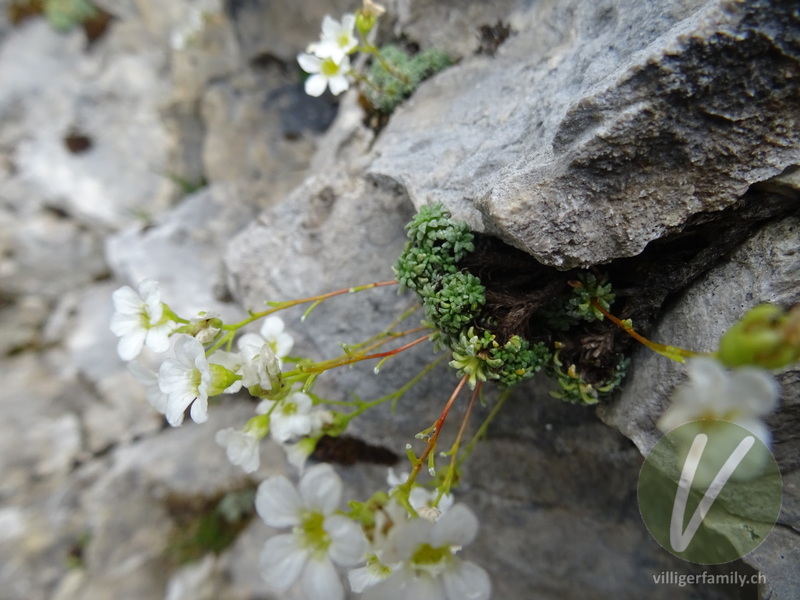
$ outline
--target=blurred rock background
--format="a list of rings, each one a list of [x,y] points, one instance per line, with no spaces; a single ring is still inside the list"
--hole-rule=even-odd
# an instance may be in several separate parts
[[[207,309],[235,319],[248,307],[392,277],[391,266],[404,241],[403,226],[420,204],[441,201],[478,230],[493,233],[552,267],[587,266],[637,254],[649,245],[714,220],[738,220],[748,233],[683,289],[670,291],[652,337],[704,351],[749,307],[763,301],[800,302],[797,205],[800,156],[800,26],[793,2],[578,0],[388,0],[380,37],[446,50],[459,63],[429,81],[379,131],[365,123],[355,92],[316,99],[305,96],[294,56],[318,36],[323,15],[338,17],[358,4],[342,0],[95,0],[109,17],[104,33],[91,40],[81,28],[60,34],[38,16],[12,23],[11,1],[0,0],[0,374],[0,598],[4,600],[199,599],[277,599],[260,581],[257,558],[269,528],[245,516],[254,485],[268,475],[288,471],[281,450],[264,443],[261,468],[252,479],[231,464],[213,440],[216,430],[245,422],[253,406],[243,397],[213,405],[209,423],[168,429],[116,355],[116,341],[108,329],[113,289],[149,277],[160,281],[164,299],[181,315]],[[476,510],[483,526],[467,555],[491,572],[496,598],[796,598],[800,592],[799,373],[782,372],[782,407],[770,420],[784,481],[784,510],[773,534],[746,559],[710,571],[765,574],[762,586],[655,586],[652,577],[666,570],[695,574],[705,569],[674,559],[649,536],[637,511],[636,482],[643,455],[658,438],[654,424],[682,370],[662,358],[637,350],[623,394],[596,410],[567,405],[549,397],[546,380],[519,387],[467,468],[457,496]],[[325,303],[302,325],[296,312],[285,316],[301,350],[322,358],[386,325],[411,300],[387,289]],[[436,417],[456,379],[443,367],[405,398],[394,416],[384,409],[354,424],[352,435],[402,455],[404,444]],[[378,378],[365,366],[323,380],[320,387],[333,398],[380,396],[411,378],[432,355],[420,348],[387,364]],[[358,464],[339,468],[353,497],[362,499],[385,484],[385,466]],[[197,531],[225,512],[237,526],[221,547],[197,543]]]

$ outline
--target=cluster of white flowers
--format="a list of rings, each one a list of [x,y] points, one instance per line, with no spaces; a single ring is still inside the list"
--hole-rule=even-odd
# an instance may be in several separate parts
[[[404,600],[409,597],[436,600],[488,600],[491,592],[490,580],[485,571],[473,563],[461,560],[456,553],[475,538],[478,527],[477,517],[463,504],[455,504],[434,522],[421,518],[410,518],[401,506],[392,500],[376,513],[371,543],[356,523],[337,511],[342,495],[342,482],[329,465],[321,464],[308,469],[296,488],[283,476],[270,477],[259,486],[256,501],[257,512],[267,524],[276,528],[292,527],[290,533],[278,535],[267,541],[261,556],[262,575],[270,587],[279,592],[285,591],[300,578],[306,600],[341,600],[345,594],[334,565],[353,568],[360,563],[368,563],[349,571],[348,580],[353,591],[373,600]]]
[[[386,516],[380,520],[382,525],[392,523],[387,532],[376,536],[370,547],[366,566],[351,570],[348,577],[351,588],[369,600],[403,600],[407,598],[423,598],[435,600],[487,600],[491,594],[491,581],[484,569],[456,555],[459,551],[474,540],[478,529],[478,519],[465,504],[455,504],[433,522],[421,517],[411,518],[394,501],[384,508]]]
[[[158,283],[152,280],[143,280],[135,291],[127,285],[115,291],[112,297],[115,309],[111,322],[111,330],[119,336],[118,353],[122,359],[128,361],[132,374],[145,388],[148,402],[165,417],[171,426],[181,426],[187,408],[193,421],[202,423],[208,420],[208,397],[223,393],[236,393],[243,387],[263,392],[279,387],[281,375],[281,361],[292,349],[294,341],[279,316],[265,318],[259,333],[245,333],[237,339],[237,353],[217,349],[208,357],[203,344],[213,342],[220,329],[212,324],[212,318],[205,314],[191,320],[185,329],[194,331],[194,335],[183,332],[167,307],[162,303]],[[225,448],[230,461],[251,473],[259,468],[259,443],[269,430],[274,439],[285,447],[291,462],[301,470],[314,447],[313,443],[303,443],[308,436],[319,436],[324,426],[332,421],[332,413],[314,407],[310,396],[296,391],[279,400],[263,400],[256,409],[256,416],[241,430],[230,428],[218,432],[216,441]],[[145,345],[159,354],[169,350],[171,334],[175,339],[172,356],[163,360],[157,373],[135,361]]]
[[[298,362],[288,356],[294,343],[280,318],[266,315],[259,333],[245,333],[236,339],[236,352],[220,348],[233,346],[233,329],[207,313],[188,320],[178,317],[161,299],[158,283],[147,279],[134,290],[126,285],[112,294],[115,308],[111,328],[120,338],[118,350],[135,377],[144,385],[149,402],[173,426],[181,426],[187,409],[194,423],[209,421],[208,398],[245,389],[262,400],[242,429],[227,428],[217,432],[215,441],[224,448],[230,461],[248,473],[258,470],[260,441],[268,435],[285,449],[289,461],[303,474],[296,489],[285,476],[270,477],[259,485],[255,509],[269,527],[292,529],[268,540],[261,555],[262,576],[269,586],[280,593],[300,581],[307,600],[341,600],[346,595],[337,568],[349,569],[348,579],[352,590],[373,599],[398,600],[413,597],[447,600],[486,600],[490,594],[490,582],[485,570],[456,556],[459,549],[473,540],[478,528],[477,518],[465,505],[453,505],[452,497],[414,486],[407,497],[413,519],[395,498],[370,508],[375,527],[367,527],[355,511],[348,515],[338,510],[342,499],[342,482],[329,464],[318,464],[305,470],[305,464],[318,439],[335,424],[336,414],[321,408],[311,395],[293,387],[290,374],[282,372],[282,360]],[[156,373],[134,360],[145,346],[158,353],[167,352],[172,344],[173,354],[162,361]],[[388,480],[390,495],[406,482],[408,474],[396,475],[390,470]]]
[[[298,55],[297,60],[303,70],[310,74],[305,83],[305,90],[307,94],[317,97],[323,94],[328,87],[335,96],[348,89],[349,82],[347,77],[351,70],[349,55],[359,45],[355,33],[356,16],[350,13],[344,15],[340,22],[326,15],[322,23],[322,31],[319,42],[313,43],[306,48],[306,52]]]

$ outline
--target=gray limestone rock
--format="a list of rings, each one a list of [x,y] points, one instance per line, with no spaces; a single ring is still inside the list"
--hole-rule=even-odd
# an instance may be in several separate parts
[[[654,340],[698,351],[714,351],[721,335],[749,309],[767,301],[787,307],[800,302],[800,264],[798,257],[799,218],[791,217],[765,226],[725,261],[687,289],[667,312],[649,337]],[[743,559],[767,576],[767,584],[762,592],[764,598],[792,598],[796,589],[796,574],[790,559],[798,545],[800,490],[797,485],[800,468],[794,440],[800,423],[798,371],[790,368],[777,376],[782,388],[780,408],[766,420],[774,435],[773,450],[784,480],[783,510],[775,530],[758,549]],[[655,427],[655,423],[666,407],[672,390],[682,379],[684,370],[680,365],[642,348],[635,354],[629,377],[618,399],[599,410],[600,416],[631,439],[645,456],[662,435]]]
[[[102,252],[103,240],[95,231],[55,210],[45,209],[21,219],[14,212],[0,222],[0,245],[4,250],[0,275],[0,290],[8,296],[39,294],[52,301],[75,287],[88,284],[106,274],[107,268]]]
[[[647,243],[681,227],[692,214],[716,211],[732,204],[755,182],[767,179],[798,163],[798,49],[791,32],[799,27],[789,1],[740,3],[723,1],[644,3],[633,1],[593,3],[540,2],[509,16],[517,33],[502,46],[494,58],[472,57],[425,83],[382,133],[369,171],[391,177],[406,188],[416,205],[441,201],[475,226],[497,235],[549,265],[561,268],[591,265],[639,253]]]
[[[68,473],[74,460],[80,455],[83,445],[80,422],[73,408],[59,402],[62,392],[68,381],[54,377],[47,361],[36,355],[28,353],[3,361],[0,365],[5,390],[0,397],[4,417],[2,421],[3,432],[0,438],[4,460],[0,466],[0,493],[7,496],[23,490],[25,486],[39,478],[56,477]]]
[[[80,507],[84,526],[89,535],[84,552],[85,577],[63,583],[59,598],[63,600],[101,600],[117,593],[139,598],[162,598],[178,585],[181,575],[172,578],[173,567],[164,559],[164,553],[171,541],[173,522],[168,506],[174,497],[197,498],[210,497],[237,487],[248,479],[247,474],[229,463],[224,450],[214,442],[216,430],[229,426],[237,426],[253,414],[253,403],[230,401],[211,408],[213,423],[202,425],[188,423],[182,428],[165,430],[162,435],[145,437],[133,443],[115,449],[101,474],[80,496]],[[262,452],[262,468],[255,476],[259,480],[286,469],[281,450],[276,446],[266,444]]]
[[[320,24],[326,14],[339,21],[344,13],[354,11],[359,5],[349,0],[330,0],[322,2],[311,0],[300,3],[292,0],[233,0],[227,3],[227,9],[236,32],[245,59],[249,61],[266,58],[277,59],[286,64],[294,65],[297,54],[304,51],[307,45],[318,40],[320,35]]]
[[[151,54],[126,52],[105,54],[101,45],[97,53],[87,54],[81,48],[81,34],[59,35],[45,23],[36,21],[17,29],[6,39],[0,51],[15,58],[0,58],[0,86],[12,85],[11,93],[4,96],[3,111],[14,106],[13,99],[26,90],[38,91],[25,101],[22,117],[30,131],[16,146],[13,160],[20,177],[45,197],[48,203],[95,226],[114,227],[132,222],[136,214],[161,212],[168,206],[174,191],[173,185],[166,177],[166,132],[159,116],[159,106],[165,90],[158,72],[159,65]],[[48,80],[38,69],[40,65],[54,73]],[[28,57],[33,64],[18,63],[19,56]],[[94,106],[102,102],[104,110],[95,110]]]
[[[202,99],[201,112],[205,133],[202,149],[204,172],[209,180],[231,186],[240,197],[258,207],[266,207],[283,199],[304,179],[310,158],[315,149],[316,137],[327,128],[335,114],[335,105],[308,97],[296,78],[275,67],[268,66],[261,69],[253,69],[209,86]]]
[[[689,566],[666,553],[646,532],[635,501],[636,478],[643,458],[627,439],[605,426],[586,408],[570,406],[548,397],[549,380],[520,386],[489,432],[488,441],[476,449],[473,459],[466,463],[457,496],[476,511],[482,524],[477,542],[464,550],[464,556],[486,567],[493,577],[496,598],[536,596],[570,598],[656,597],[661,598],[692,597],[689,589],[683,597],[671,587],[654,588],[651,575],[668,569],[698,573],[702,567]],[[283,203],[268,210],[231,242],[226,257],[233,292],[245,306],[258,306],[262,301],[298,297],[383,278],[403,243],[402,225],[407,216],[402,189],[392,188],[389,180],[372,180],[360,176],[331,175],[311,178]],[[295,352],[321,358],[332,356],[338,341],[356,342],[374,333],[404,307],[392,293],[373,296],[374,290],[321,304],[302,325],[288,324],[300,340]],[[433,423],[457,382],[452,369],[441,366],[400,401],[395,412],[381,405],[353,422],[348,433],[371,443],[381,445],[402,457],[404,445],[409,442],[418,452],[423,445],[413,435]],[[433,357],[428,349],[419,347],[388,363],[376,378],[366,366],[356,365],[346,373],[330,373],[314,390],[335,400],[354,392],[364,399],[379,397],[411,379]],[[342,473],[360,501],[386,486],[385,471],[358,465]],[[462,398],[454,409],[438,448],[449,448],[467,398]],[[487,407],[477,408],[471,432],[485,418],[497,396],[490,390]],[[710,591],[711,597],[727,598],[725,591]],[[242,566],[235,569],[246,585]],[[397,468],[406,468],[403,458]]]
[[[390,15],[395,17],[394,30],[422,43],[422,48],[437,48],[444,51],[455,59],[468,56],[478,51],[482,44],[480,28],[484,26],[494,27],[498,22],[507,22],[512,11],[524,4],[524,0],[495,0],[488,2],[480,0],[465,1],[455,0],[448,1],[432,0],[397,0],[394,6],[390,6]]]
[[[220,184],[207,187],[187,197],[172,211],[153,226],[130,228],[107,238],[106,251],[111,268],[120,280],[133,285],[146,278],[156,279],[160,284],[163,299],[179,314],[187,318],[195,316],[199,311],[215,311],[222,316],[231,315],[237,310],[227,300],[226,286],[222,269],[222,250],[229,238],[255,216],[255,208],[241,199],[229,185]]]
[[[379,180],[348,176],[334,170],[329,174],[311,177],[281,204],[265,212],[233,239],[226,252],[230,287],[240,304],[257,310],[264,306],[264,302],[298,298],[368,283],[394,279],[391,267],[405,240],[403,225],[411,216],[411,207],[400,191]],[[407,295],[399,296],[394,288],[367,290],[357,295],[333,299],[321,305],[302,325],[296,321],[303,309],[288,310],[284,317],[288,327],[298,339],[298,350],[320,358],[340,355],[339,342],[356,343],[373,335],[386,326],[414,301]],[[363,376],[364,369],[354,369],[342,375],[350,384],[354,393],[378,397],[382,388],[397,383],[397,379],[383,380],[393,371],[388,367],[379,378]]]
[[[443,199],[455,213],[557,267],[597,263],[639,252],[648,242],[681,228],[692,215],[720,210],[756,188],[797,200],[797,50],[792,3],[787,1],[669,0],[659,3],[502,0],[487,2],[392,0],[380,36],[403,33],[424,48],[439,46],[462,61],[421,86],[378,133],[367,127],[354,90],[332,101],[305,97],[297,75],[296,54],[317,38],[324,14],[339,18],[357,2],[95,0],[117,16],[105,37],[88,53],[81,34],[58,36],[37,20],[14,30],[0,23],[0,286],[4,392],[0,397],[0,595],[10,600],[215,597],[224,600],[302,598],[298,588],[278,596],[267,591],[259,576],[258,555],[272,530],[256,518],[223,554],[176,570],[164,561],[172,524],[166,498],[209,498],[249,479],[213,440],[217,429],[244,424],[255,405],[241,396],[211,406],[209,424],[165,428],[117,357],[108,325],[111,290],[150,276],[160,281],[164,299],[184,316],[210,309],[232,322],[267,301],[289,299],[394,277],[391,268],[405,240],[403,227],[418,205]],[[784,478],[784,505],[777,530],[743,562],[709,570],[765,573],[763,589],[654,587],[653,575],[668,570],[693,574],[707,569],[677,561],[652,540],[639,517],[635,494],[637,471],[658,434],[653,425],[682,371],[664,359],[637,351],[626,391],[599,414],[548,398],[549,382],[535,380],[517,388],[465,469],[456,497],[473,507],[482,522],[477,540],[462,553],[490,571],[498,598],[793,598],[796,594],[797,532],[800,528],[800,463],[797,457],[798,373],[782,372],[782,407],[769,420]],[[768,224],[723,263],[680,295],[651,337],[703,349],[756,301],[797,302],[797,218]],[[301,308],[284,314],[298,353],[325,359],[385,327],[415,300],[391,287],[330,299],[300,323]],[[456,381],[453,370],[441,364],[392,410],[385,404],[355,421],[347,433],[398,453],[438,416]],[[333,399],[376,398],[405,383],[436,356],[424,345],[386,363],[377,377],[368,363],[321,377],[315,391]],[[350,498],[362,500],[387,485],[385,466],[338,467]],[[494,55],[470,56],[479,47],[478,28],[508,23],[513,33]],[[254,481],[289,470],[281,449],[265,442]],[[465,406],[463,396],[452,411],[438,449],[448,448]],[[71,132],[90,137],[90,147],[76,154],[65,142]],[[209,182],[173,207],[179,185]],[[497,399],[489,392],[486,406],[476,407],[470,434]]]

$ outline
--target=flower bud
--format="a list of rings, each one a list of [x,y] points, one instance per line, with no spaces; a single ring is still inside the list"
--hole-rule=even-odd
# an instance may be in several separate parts
[[[236,381],[240,378],[235,373],[220,365],[216,364],[210,364],[211,378],[211,383],[209,387],[208,394],[210,396],[215,396],[221,394]]]
[[[769,369],[777,369],[800,360],[800,344],[798,344],[796,329],[800,320],[796,308],[787,314],[781,307],[771,304],[763,304],[753,308],[726,332],[720,341],[718,359],[725,365],[731,367],[754,365]]]
[[[371,0],[364,0],[363,7],[356,11],[356,27],[361,35],[365,38],[372,30],[379,17],[384,14],[386,9],[382,5],[375,3]]]

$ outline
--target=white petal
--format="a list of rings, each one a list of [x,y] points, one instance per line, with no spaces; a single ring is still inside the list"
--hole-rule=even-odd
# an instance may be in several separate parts
[[[406,594],[407,588],[411,585],[412,581],[411,577],[404,571],[398,571],[374,586],[366,589],[363,596],[364,600],[405,600],[412,597]]]
[[[170,345],[169,336],[176,324],[170,321],[151,328],[147,330],[145,342],[148,347],[155,352],[159,353],[167,351]]]
[[[479,524],[476,515],[464,504],[457,504],[441,517],[434,526],[431,538],[431,545],[437,547],[448,545],[464,546],[473,541],[477,533]]]
[[[427,600],[446,600],[446,594],[442,581],[437,578],[435,579],[427,577],[419,577],[412,580],[407,592],[409,598],[424,598]]]
[[[284,416],[277,412],[273,412],[271,423],[271,433],[274,440],[280,443],[284,443],[295,437],[306,435],[311,432],[311,418],[307,415],[294,415]],[[280,411],[280,407],[276,410]]]
[[[262,482],[258,487],[255,504],[258,513],[267,525],[278,528],[292,526],[299,524],[299,513],[302,509],[300,496],[286,477],[282,476],[273,476]]]
[[[288,333],[285,332],[280,334],[274,339],[275,353],[278,358],[282,358],[287,356],[293,347],[294,343],[294,338]]]
[[[693,385],[703,388],[715,388],[725,381],[726,377],[726,372],[720,363],[714,359],[706,357],[693,357],[687,364],[687,369],[689,378]]]
[[[207,398],[199,397],[192,404],[190,413],[192,420],[198,423],[205,423],[208,419],[208,407]]]
[[[226,453],[228,458],[232,464],[240,466],[246,472],[253,472],[258,469],[260,462],[258,447],[259,440],[253,436],[238,430],[232,428],[228,428],[223,430],[218,431],[215,437],[215,441],[226,449]]]
[[[348,13],[343,16],[341,24],[341,30],[348,32],[348,34],[352,35],[354,30],[356,21],[354,13]]]
[[[294,392],[286,399],[296,406],[297,413],[303,415],[307,415],[313,406],[313,401],[311,397],[301,392]]]
[[[404,600],[408,599],[445,600],[446,598],[443,583],[438,579],[434,579],[426,575],[415,577],[403,570],[392,574],[388,579],[374,587],[366,590],[364,600]]]
[[[333,95],[337,95],[345,91],[349,88],[349,83],[347,79],[344,75],[337,75],[329,79],[328,84]]]
[[[146,332],[146,331],[142,324],[141,314],[132,314],[119,312],[115,312],[111,317],[110,328],[113,333],[120,337],[137,332]]]
[[[491,581],[485,570],[470,562],[460,560],[443,574],[443,580],[448,600],[489,600],[491,593]]]
[[[322,463],[311,467],[300,480],[298,488],[306,509],[318,509],[324,514],[328,515],[340,506],[342,491],[342,483],[338,476],[329,464]]]
[[[112,293],[112,301],[117,312],[125,314],[138,314],[144,303],[138,293],[128,286],[123,286]]]
[[[313,74],[319,73],[321,65],[321,59],[310,54],[301,54],[296,58],[300,66],[305,72]]]
[[[239,372],[243,360],[241,354],[237,353],[220,350],[216,350],[209,358],[209,362],[213,361],[214,364],[218,364],[235,373]]]
[[[297,469],[300,474],[304,473],[305,464],[308,458],[315,449],[316,440],[311,438],[305,438],[294,444],[286,444],[282,445],[287,457],[288,462]]]
[[[347,567],[356,565],[363,560],[367,548],[366,541],[360,527],[352,520],[341,515],[333,515],[326,517],[324,523],[324,528],[331,538],[331,543],[328,550],[329,557],[339,565]]]
[[[228,428],[217,432],[216,440],[218,444],[224,446],[228,459],[235,465],[239,465],[247,474],[257,470],[260,462],[258,438],[254,436],[232,428]]]
[[[735,402],[751,415],[767,415],[776,408],[779,391],[777,383],[772,375],[765,370],[752,367],[745,367],[734,372],[731,379],[731,387],[736,396]]]
[[[238,338],[237,345],[242,356],[242,362],[245,363],[250,361],[259,354],[264,343],[263,337],[258,334],[250,332],[245,334]]]
[[[296,581],[300,574],[307,557],[306,553],[298,547],[295,537],[291,533],[270,538],[266,543],[260,557],[261,574],[263,579],[269,586],[277,591],[285,591]]]
[[[321,28],[323,37],[328,38],[334,38],[338,36],[339,32],[342,28],[339,22],[334,19],[327,14],[323,19]]]
[[[385,579],[387,575],[383,568],[378,565],[373,564],[348,571],[348,580],[351,590],[356,593],[362,593],[363,591],[376,585]]]
[[[160,296],[159,285],[157,281],[150,279],[144,279],[138,284],[137,289],[139,294],[145,303],[153,305],[157,303],[160,304]]]
[[[343,600],[344,596],[344,590],[338,575],[331,562],[327,558],[322,560],[316,560],[312,559],[308,561],[303,572],[302,584],[305,600]]]
[[[409,473],[405,471],[401,472],[399,475],[395,473],[393,468],[389,466],[387,474],[387,483],[392,489],[403,484],[408,480]]]
[[[191,373],[194,368],[181,364],[177,359],[166,359],[159,368],[158,380],[160,388],[165,394],[176,395],[191,391]]]
[[[166,409],[166,396],[160,390],[158,382],[158,377],[155,372],[136,361],[128,362],[128,369],[137,381],[146,388],[147,398],[161,413]],[[162,402],[157,407],[154,400]],[[154,390],[159,393],[155,396]]]
[[[314,97],[318,97],[323,94],[327,86],[327,79],[321,75],[317,74],[309,76],[305,83],[304,89],[307,94]]]
[[[135,359],[141,351],[145,341],[146,335],[146,330],[139,330],[127,334],[120,338],[117,348],[118,354],[122,360],[127,361]]]
[[[181,335],[176,342],[174,351],[178,361],[186,365],[195,365],[195,359],[200,355],[204,355],[204,350],[201,344],[193,337],[186,335]]]
[[[267,399],[263,399],[265,400],[260,401],[255,410],[256,414],[262,415],[266,415],[270,410],[277,402],[272,400]]]
[[[168,398],[165,413],[167,420],[171,426],[175,427],[181,425],[184,420],[184,415],[186,408],[194,401],[195,396],[191,394],[170,394]]]
[[[414,509],[418,511],[424,507],[430,507],[438,492],[434,490],[430,490],[420,487],[414,487],[409,494],[409,502]]]
[[[265,319],[260,330],[260,334],[264,339],[268,340],[277,336],[284,332],[285,326],[284,322],[278,315],[272,315]]]
[[[756,418],[740,418],[732,422],[747,430],[760,440],[765,446],[769,447],[771,443],[771,431],[762,421]]]
[[[390,531],[383,548],[382,560],[387,564],[405,561],[414,553],[421,544],[430,542],[431,530],[435,525],[421,518],[416,518],[411,520],[401,521]]]

